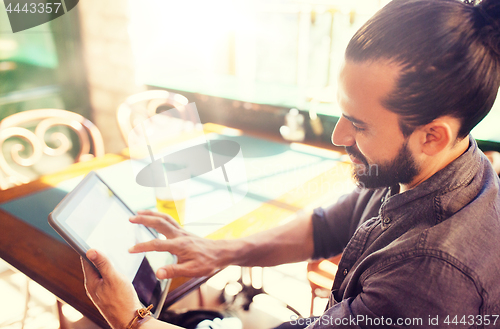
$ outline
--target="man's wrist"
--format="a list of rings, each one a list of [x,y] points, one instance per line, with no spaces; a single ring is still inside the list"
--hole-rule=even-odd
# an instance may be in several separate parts
[[[217,259],[217,264],[219,268],[223,268],[230,265],[240,265],[243,255],[243,251],[246,251],[244,247],[245,243],[240,240],[242,239],[238,239],[234,240],[219,240],[213,241],[217,244],[216,248],[218,249],[216,257]]]
[[[151,319],[151,312],[150,310],[152,309],[153,305],[151,305],[146,308],[141,308],[136,311],[135,314],[134,318],[130,321],[126,328],[127,329],[136,329],[140,327],[143,324]]]

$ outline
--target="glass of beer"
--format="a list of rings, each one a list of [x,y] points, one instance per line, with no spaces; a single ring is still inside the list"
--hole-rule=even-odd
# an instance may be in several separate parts
[[[182,226],[184,225],[185,199],[181,199],[175,200],[168,186],[166,187],[155,187],[156,201],[156,207],[159,212],[165,213],[169,215]]]
[[[178,170],[185,170],[185,168],[179,168],[175,166],[168,164],[163,164],[166,183],[166,187],[155,187],[156,207],[159,212],[165,213],[169,215],[177,222],[182,226],[184,225],[186,197],[187,192],[184,185],[188,182],[183,182],[176,184],[175,193],[172,193],[174,189],[169,186],[166,171],[174,172]]]

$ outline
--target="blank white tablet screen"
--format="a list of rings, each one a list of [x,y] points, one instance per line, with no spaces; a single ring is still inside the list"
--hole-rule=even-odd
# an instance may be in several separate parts
[[[98,182],[93,185],[85,196],[74,210],[67,218],[66,224],[79,235],[81,239],[87,243],[90,248],[94,248],[101,251],[110,259],[117,270],[123,274],[131,281],[133,280],[145,255],[143,254],[130,254],[127,249],[140,242],[144,242],[154,238],[150,232],[142,226],[130,223],[128,219],[133,215],[116,197],[104,184]]]

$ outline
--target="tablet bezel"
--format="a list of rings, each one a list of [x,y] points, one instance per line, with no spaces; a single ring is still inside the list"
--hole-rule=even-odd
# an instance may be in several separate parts
[[[58,216],[76,201],[78,205],[77,199],[86,196],[82,194],[91,182],[96,179],[98,183],[104,184],[113,194],[116,199],[125,210],[132,216],[136,215],[119,196],[95,171],[92,171],[87,174],[77,186],[65,196],[48,216],[48,221],[51,226],[65,241],[97,271],[98,271],[90,260],[86,256],[86,252],[90,247],[82,240],[80,236],[69,227],[65,221],[58,220]],[[157,318],[160,313],[167,295],[171,281],[171,279],[159,280],[156,278],[160,282],[161,288],[161,292],[158,297],[158,303],[154,307],[153,317]],[[150,233],[152,239],[159,237],[157,232],[143,225],[140,225]],[[173,255],[172,255],[175,263],[177,258]],[[95,186],[92,183],[90,187]]]

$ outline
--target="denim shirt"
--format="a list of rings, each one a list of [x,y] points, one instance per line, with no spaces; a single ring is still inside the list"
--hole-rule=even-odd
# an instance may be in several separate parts
[[[500,206],[499,179],[484,154],[479,150],[475,141],[470,136],[470,143],[467,151],[443,169],[411,190],[398,194],[398,187],[371,190],[361,189],[343,197],[334,205],[325,209],[316,209],[313,216],[315,258],[325,258],[343,252],[326,312],[309,328],[377,328],[400,327],[439,328],[500,328]]]

